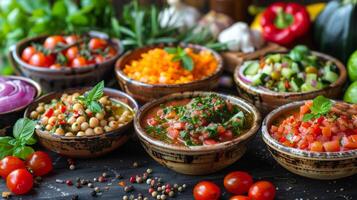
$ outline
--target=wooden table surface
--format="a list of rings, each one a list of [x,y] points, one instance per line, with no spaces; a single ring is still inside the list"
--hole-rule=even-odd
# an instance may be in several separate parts
[[[122,196],[126,194],[121,186],[117,185],[121,181],[114,178],[115,174],[122,174],[124,182],[129,182],[129,177],[138,174],[142,174],[148,167],[153,169],[152,176],[162,177],[164,182],[183,184],[187,184],[187,189],[175,198],[180,200],[193,199],[192,192],[193,186],[198,182],[204,180],[210,180],[215,182],[220,185],[223,195],[222,199],[229,199],[230,195],[223,189],[223,179],[226,174],[235,170],[243,170],[251,173],[255,180],[268,180],[274,183],[277,188],[277,195],[276,199],[287,200],[312,200],[316,199],[323,200],[346,200],[357,199],[357,175],[351,177],[333,181],[326,181],[314,180],[298,176],[293,174],[281,167],[275,161],[270,155],[261,139],[260,131],[251,143],[250,143],[246,154],[237,162],[224,170],[213,174],[204,176],[189,176],[176,173],[160,165],[150,158],[141,146],[139,142],[133,139],[123,146],[108,155],[96,159],[80,160],[76,160],[76,170],[69,170],[67,159],[51,152],[54,164],[54,169],[52,173],[44,177],[40,185],[24,196],[13,196],[12,199],[22,199],[26,200],[45,199],[57,200],[62,199],[70,199],[77,194],[80,200],[95,199],[112,199],[121,200]],[[93,184],[101,188],[109,187],[109,190],[104,192],[96,197],[92,197],[90,193],[93,189],[86,187],[78,189],[74,186],[68,186],[65,184],[57,183],[56,179],[66,180],[70,179],[74,182],[77,177],[81,178],[90,179],[100,176],[104,171],[110,175],[107,182]],[[148,185],[144,184],[133,184],[135,190],[127,195],[141,193],[148,197]],[[7,191],[4,180],[0,180],[0,191]],[[236,94],[233,89],[219,89],[220,92]],[[132,167],[134,162],[138,162],[139,166],[136,168]]]

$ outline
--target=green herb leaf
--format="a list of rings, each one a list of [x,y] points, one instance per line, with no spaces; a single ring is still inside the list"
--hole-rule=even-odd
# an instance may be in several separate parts
[[[5,145],[7,146],[0,146],[0,159],[4,158],[5,157],[13,154],[13,150],[14,150],[13,146],[9,145]]]
[[[8,143],[12,138],[13,137],[7,136],[3,137],[0,137],[0,146],[7,145]]]
[[[192,58],[186,55],[187,56],[183,56],[182,59],[183,65],[186,70],[192,71],[193,69],[193,62]]]
[[[34,145],[37,141],[34,137],[32,137],[28,139],[25,144],[30,145]]]
[[[27,140],[32,137],[33,133],[35,128],[36,122],[26,118],[21,118],[23,119],[20,119],[16,122],[14,127],[13,130],[13,134],[16,139],[22,139]]]
[[[100,82],[96,85],[89,91],[87,92],[85,96],[88,101],[95,101],[102,97],[104,93],[104,81],[102,81]]]
[[[102,110],[102,106],[96,101],[91,101],[88,107],[92,112],[97,113],[101,112]]]
[[[305,114],[302,119],[303,122],[306,122],[314,118],[316,116],[314,114],[310,113],[306,114]]]
[[[175,48],[171,47],[167,47],[163,49],[169,54],[173,54],[175,56],[172,59],[173,62],[181,61],[184,69],[191,71],[192,71],[194,66],[193,61],[191,57],[187,55],[187,53],[180,47]]]
[[[167,53],[172,54],[176,54],[177,52],[177,48],[169,47],[165,47],[164,49]]]
[[[302,120],[305,122],[315,118],[315,119],[318,118],[323,115],[327,114],[330,110],[333,104],[331,100],[322,96],[317,96],[313,101],[313,103],[310,109],[311,111],[312,112],[304,115]]]
[[[20,158],[25,160],[30,154],[34,153],[34,149],[32,147],[26,146],[18,146],[20,147],[16,147],[13,152],[13,155]]]

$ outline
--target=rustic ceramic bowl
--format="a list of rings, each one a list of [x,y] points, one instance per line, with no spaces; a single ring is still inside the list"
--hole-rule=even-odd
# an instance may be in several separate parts
[[[272,110],[280,106],[288,103],[297,101],[304,100],[312,99],[320,95],[334,99],[342,97],[343,88],[347,78],[345,66],[339,61],[332,57],[322,53],[316,52],[311,52],[315,55],[320,59],[333,61],[332,62],[336,65],[339,70],[339,77],[337,81],[322,89],[313,91],[305,92],[275,92],[266,88],[253,86],[245,82],[240,76],[240,70],[243,70],[242,66],[237,66],[234,73],[234,78],[237,88],[239,95],[243,98],[254,104],[263,115],[267,114]]]
[[[254,137],[260,126],[261,118],[259,113],[253,105],[242,99],[233,96],[218,94],[220,96],[239,106],[243,111],[247,113],[252,117],[250,129],[244,134],[232,140],[210,146],[196,146],[188,147],[169,144],[153,138],[146,133],[142,125],[142,120],[150,110],[164,103],[174,100],[178,100],[200,96],[207,96],[213,92],[185,92],[183,93],[177,93],[170,95],[164,97],[146,104],[139,111],[135,117],[134,121],[134,125],[136,132],[143,147],[151,157],[159,163],[179,173],[193,175],[200,175],[212,173],[222,169],[237,161],[245,152],[247,148],[247,142]]]
[[[149,84],[134,80],[128,77],[122,70],[125,66],[131,64],[132,61],[137,60],[141,58],[141,54],[145,53],[150,50],[159,47],[163,49],[164,45],[150,46],[136,49],[125,54],[118,60],[116,64],[115,71],[117,78],[122,89],[127,93],[132,96],[139,101],[143,102],[147,102],[151,100],[159,98],[166,95],[179,92],[201,90],[208,91],[218,86],[218,81],[219,77],[223,70],[223,65],[221,56],[212,50],[202,46],[189,44],[184,46],[182,43],[181,47],[188,47],[192,48],[196,51],[206,50],[211,52],[217,60],[218,64],[216,72],[212,74],[212,75],[201,80],[194,81],[189,83],[179,84]]]
[[[24,106],[18,108],[14,110],[8,111],[10,112],[0,113],[0,135],[3,134],[4,134],[6,128],[12,127],[12,126],[18,119],[22,117],[25,110],[28,105],[24,105]],[[41,86],[36,82],[28,78],[17,76],[4,76],[4,77],[17,80],[20,80],[28,83],[34,87],[36,91],[36,94],[33,100],[34,100],[40,96],[42,92]],[[3,130],[4,132],[1,131]]]
[[[125,125],[115,130],[98,135],[77,137],[76,136],[70,137],[51,134],[47,131],[35,130],[39,143],[46,148],[50,150],[60,154],[68,157],[79,158],[91,158],[101,156],[110,152],[114,150],[126,142],[129,138],[132,132],[132,131],[127,129],[132,127],[132,120]],[[70,89],[63,92],[51,93],[44,96],[38,99],[33,103],[29,106],[25,112],[25,116],[29,117],[31,111],[35,110],[38,104],[42,102],[49,103],[52,99],[56,98],[60,98],[63,93],[65,92],[69,94],[72,94],[76,92],[82,93],[89,90],[91,88],[82,88],[80,89]],[[134,112],[137,112],[138,106],[134,99],[124,93],[114,89],[104,88],[104,94],[108,96],[112,99],[121,101],[125,103],[131,107]]]
[[[342,152],[323,152],[321,153],[302,150],[285,146],[281,144],[270,136],[269,130],[272,124],[285,115],[285,116],[294,111],[298,111],[299,107],[305,103],[305,101],[300,101],[298,102],[294,102],[280,107],[272,111],[264,120],[262,126],[262,137],[274,159],[282,166],[293,173],[306,177],[314,179],[318,179],[329,180],[341,178],[353,175],[357,173],[357,150],[354,150]]]
[[[39,83],[42,87],[45,92],[62,91],[63,89],[87,86],[91,86],[100,81],[110,76],[115,64],[115,62],[118,58],[123,52],[123,47],[120,41],[116,39],[110,39],[109,44],[117,50],[117,54],[111,58],[99,64],[95,64],[89,65],[85,67],[79,68],[70,68],[52,69],[41,67],[31,65],[25,62],[21,58],[21,54],[24,48],[25,48],[33,43],[42,42],[46,39],[47,35],[32,38],[28,38],[21,41],[14,46],[11,50],[9,54],[10,61],[11,61],[16,73],[23,75],[32,79]],[[102,33],[95,32],[91,32],[88,34],[92,37],[98,37],[105,38]]]

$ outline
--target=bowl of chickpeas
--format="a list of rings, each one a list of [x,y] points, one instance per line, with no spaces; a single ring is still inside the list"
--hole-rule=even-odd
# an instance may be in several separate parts
[[[86,95],[91,88],[82,88],[78,89],[70,89],[60,92],[50,93],[39,98],[29,106],[25,112],[25,117],[29,118],[37,122],[35,130],[39,143],[47,149],[68,157],[79,158],[91,158],[100,156],[110,152],[122,145],[129,139],[133,131],[131,130],[134,116],[138,109],[138,105],[133,98],[126,94],[117,90],[108,88],[104,88],[102,96],[97,99],[95,104],[98,109],[93,109],[91,105],[85,102],[82,97]]]

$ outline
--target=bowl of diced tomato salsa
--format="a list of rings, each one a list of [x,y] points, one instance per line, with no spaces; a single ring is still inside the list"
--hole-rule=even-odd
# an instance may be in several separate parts
[[[275,160],[285,168],[294,173],[307,177],[318,179],[335,179],[349,176],[357,173],[357,104],[349,104],[328,99],[322,96],[318,96],[313,100],[294,102],[280,107],[271,112],[263,121],[262,129],[263,139]]]
[[[176,93],[145,104],[139,111],[134,120],[135,129],[142,145],[151,157],[161,164],[173,170],[183,174],[198,175],[213,173],[235,162],[245,153],[247,146],[247,142],[253,137],[260,127],[260,114],[254,106],[244,100],[237,97],[210,92],[187,92],[183,93]]]

